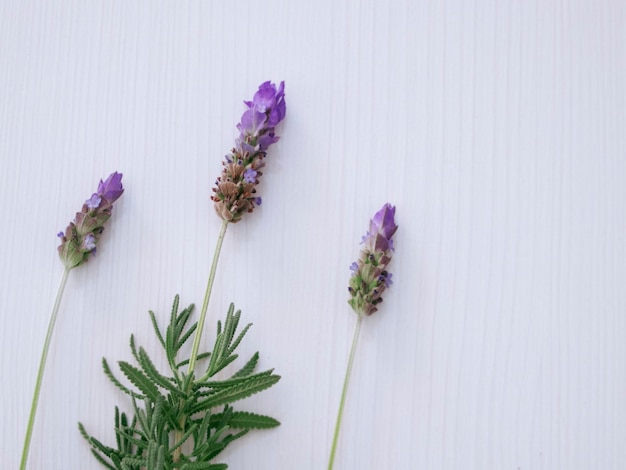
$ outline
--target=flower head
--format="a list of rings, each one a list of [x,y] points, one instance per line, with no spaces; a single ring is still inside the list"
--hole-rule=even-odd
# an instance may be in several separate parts
[[[64,232],[60,232],[56,235],[61,239],[61,244],[58,248],[60,258],[66,267],[71,269],[87,261],[90,254],[94,254],[100,236],[104,229],[104,224],[111,216],[113,204],[121,195],[124,190],[121,183],[122,173],[113,172],[103,183],[101,179],[96,192],[86,200],[80,212],[76,213],[76,217],[68,226]]]
[[[264,160],[268,149],[271,145],[279,140],[274,131],[276,126],[284,119],[286,112],[286,105],[284,97],[284,81],[277,87],[267,80],[260,85],[258,90],[251,101],[244,101],[247,107],[237,127],[240,133],[230,154],[225,156],[222,173],[216,182],[211,198],[214,202],[217,214],[223,219],[232,222],[236,222],[240,220],[244,213],[253,211],[256,206],[260,205],[261,198],[256,196],[256,187],[262,174],[260,170],[265,164]]]
[[[369,230],[362,240],[363,247],[358,261],[353,263],[350,267],[352,274],[350,281],[349,291],[351,295],[349,302],[355,312],[360,315],[370,315],[377,311],[377,305],[382,302],[382,292],[392,284],[392,274],[387,271],[387,267],[390,261],[393,250],[393,242],[392,238],[398,227],[395,223],[395,207],[387,203],[371,218]]]
[[[104,182],[101,179],[97,190],[97,194],[103,198],[106,199],[109,204],[113,204],[122,194],[124,190],[121,182],[123,174],[117,172],[113,172]]]

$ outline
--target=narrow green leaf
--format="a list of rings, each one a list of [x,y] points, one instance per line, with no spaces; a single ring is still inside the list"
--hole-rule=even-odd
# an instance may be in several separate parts
[[[248,331],[252,325],[252,323],[248,323],[244,328],[238,336],[234,343],[229,347],[228,352],[230,354],[237,348],[245,335]]]
[[[155,315],[153,311],[149,311],[149,314],[153,328],[158,339],[163,348],[166,349],[165,342],[162,335],[157,323]]]
[[[245,383],[252,379],[260,377],[268,376],[272,375],[274,369],[270,369],[253,375],[249,375],[242,377],[233,378],[216,381],[207,381],[200,383],[196,383],[196,389],[200,390],[209,389],[214,389],[209,391],[208,394],[213,394],[215,389],[222,389]],[[207,393],[203,392],[205,396]]]
[[[271,417],[248,412],[233,412],[228,420],[228,425],[234,429],[267,429],[279,426],[281,422]],[[218,423],[221,417],[221,413],[219,414],[214,414],[211,418],[212,423]]]
[[[253,372],[258,362],[259,358],[259,353],[256,351],[249,361],[238,371],[231,378],[236,378],[248,376]]]
[[[155,401],[160,394],[156,386],[149,378],[144,375],[142,371],[136,368],[130,364],[124,361],[119,361],[119,366],[124,375],[147,397]]]
[[[121,470],[121,467],[115,467],[111,465],[107,462],[104,459],[98,452],[98,451],[93,448],[91,450],[92,454],[96,459],[96,460],[110,470]]]
[[[217,392],[209,396],[206,400],[202,400],[191,406],[189,414],[204,410],[208,410],[214,407],[234,402],[252,395],[268,388],[272,386],[280,380],[280,376],[276,375],[268,375],[270,376],[251,377],[242,383]]]
[[[201,361],[200,360],[211,356],[211,353],[209,352],[205,352],[200,354],[197,356],[197,361]],[[186,359],[176,364],[177,369],[189,363],[189,359]]]
[[[136,361],[139,362],[139,358],[137,352],[134,339],[134,335],[132,334],[131,333],[130,340],[130,346],[131,352]]]
[[[186,331],[182,337],[178,338],[176,343],[175,346],[176,351],[178,351],[195,331],[197,328],[197,322],[196,322]]]
[[[138,361],[145,374],[156,384],[162,387],[179,396],[179,391],[176,386],[172,383],[170,379],[160,374],[156,368],[148,355],[144,349],[140,347],[139,352],[139,359]]]
[[[146,459],[142,458],[133,457],[127,456],[122,459],[121,464],[123,470],[136,470],[141,467],[147,465]]]
[[[142,399],[143,397],[142,395],[135,393],[137,392],[132,391],[123,385],[113,374],[105,358],[103,358],[102,363],[103,369],[105,374],[114,385],[122,391],[128,395],[134,398]]]
[[[192,463],[187,463],[182,466],[179,470],[225,470],[229,467],[225,464],[212,464],[209,462],[190,462]]]

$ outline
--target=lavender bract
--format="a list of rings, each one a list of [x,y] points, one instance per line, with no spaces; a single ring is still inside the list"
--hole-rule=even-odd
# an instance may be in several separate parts
[[[280,139],[274,132],[276,126],[285,118],[286,108],[284,89],[284,82],[280,82],[278,89],[271,82],[267,81],[260,85],[252,100],[244,102],[248,108],[243,114],[237,127],[240,133],[230,154],[226,155],[223,165],[223,171],[217,180],[211,198],[214,202],[217,214],[224,220],[230,222],[238,222],[244,213],[253,211],[256,205],[260,205],[260,198],[255,196],[257,184],[262,173],[260,169],[266,165],[264,161],[268,148]]]
[[[377,311],[377,305],[383,301],[382,294],[392,283],[391,279],[392,275],[387,270],[393,250],[393,242],[392,238],[398,227],[395,223],[395,207],[387,203],[371,218],[369,230],[363,238],[362,242],[364,246],[360,253],[359,260],[350,266],[352,273],[348,290],[352,296],[348,302],[357,314],[368,316]]]
[[[96,192],[86,200],[80,212],[76,213],[76,217],[68,226],[65,231],[57,234],[61,240],[61,244],[58,248],[59,255],[66,268],[71,269],[87,261],[90,254],[95,253],[99,238],[104,229],[104,224],[111,216],[113,204],[122,194],[124,190],[121,182],[122,174],[114,171],[103,183],[101,179]]]

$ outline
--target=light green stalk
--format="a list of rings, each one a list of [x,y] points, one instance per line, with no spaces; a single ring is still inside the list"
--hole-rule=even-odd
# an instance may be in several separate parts
[[[27,428],[22,454],[20,466],[20,470],[25,470],[27,462],[29,450],[37,409],[46,362],[50,344],[58,312],[61,300],[71,268],[66,267],[63,273],[49,322],[39,366],[33,398]]]
[[[215,276],[222,245],[229,221],[223,220],[216,246],[210,271],[204,299],[200,314],[192,348],[188,369],[188,377],[194,372],[200,341],[203,331],[207,311]]]
[[[218,262],[222,245],[229,221],[223,220],[218,237],[214,253],[204,298],[195,334],[187,372],[187,378],[188,382],[187,393],[193,384],[193,374],[195,369],[201,337],[203,332],[206,315],[214,281]],[[182,415],[179,422],[180,430],[175,430],[175,437],[174,442],[178,443],[184,433],[184,428],[187,417]],[[173,457],[174,462],[179,461],[183,446],[179,446],[174,452]]]
[[[349,382],[352,370],[354,358],[360,330],[362,315],[357,314],[357,320],[355,326],[352,343],[345,376],[343,386],[339,408],[337,416],[333,440],[328,466],[328,470],[332,470],[334,463],[340,430],[343,412],[348,390]]]

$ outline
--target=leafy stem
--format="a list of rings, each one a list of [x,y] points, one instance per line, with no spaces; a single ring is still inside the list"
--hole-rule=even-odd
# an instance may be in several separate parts
[[[47,357],[52,336],[60,304],[68,277],[71,269],[66,267],[63,273],[58,290],[50,318],[43,348],[40,360],[34,393],[25,437],[20,466],[20,470],[25,470],[28,457],[30,443],[40,395],[42,381],[45,369]]]
[[[235,352],[251,324],[238,331],[241,314],[231,303],[224,322],[217,321],[217,333],[211,350],[197,354],[197,361],[204,360],[202,367],[207,372],[197,380],[183,370],[190,360],[177,357],[198,327],[198,323],[188,325],[193,309],[192,305],[179,312],[179,300],[177,295],[173,304],[169,323],[165,329],[159,328],[154,313],[149,312],[156,335],[165,353],[172,375],[161,373],[144,348],[136,346],[134,335],[130,340],[130,349],[136,365],[123,361],[118,363],[121,372],[132,385],[128,387],[114,376],[106,360],[102,360],[105,374],[118,389],[130,396],[133,406],[132,420],[115,408],[115,426],[116,448],[107,446],[91,435],[79,424],[80,432],[91,446],[94,457],[109,470],[141,470],[147,468],[151,470],[218,470],[227,468],[226,464],[211,464],[212,460],[229,444],[253,429],[270,429],[280,424],[272,417],[234,410],[231,404],[267,389],[279,381],[280,377],[272,369],[254,373],[260,356],[256,353],[235,373],[220,379],[215,377],[239,357]]]
[[[195,367],[198,357],[198,352],[207,312],[217,267],[222,245],[228,225],[228,221],[223,220],[217,240],[206,288],[203,303],[201,309],[190,356],[188,364],[187,375],[188,384],[185,388],[188,393],[193,384]],[[175,439],[182,439],[183,430],[185,429],[185,422],[188,416],[182,415],[179,424],[180,429],[175,431]],[[178,461],[181,454],[181,447],[179,446],[174,453],[174,461]]]
[[[362,315],[357,314],[357,320],[355,326],[352,343],[345,376],[343,386],[336,422],[330,457],[329,456],[328,470],[332,470],[334,463],[342,419],[343,412],[347,394],[357,344],[359,335],[362,318]]]

